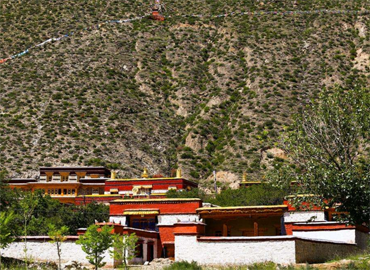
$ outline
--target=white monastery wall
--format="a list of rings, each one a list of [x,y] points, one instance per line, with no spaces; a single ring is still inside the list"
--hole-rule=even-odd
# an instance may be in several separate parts
[[[235,265],[250,264],[269,261],[285,265],[289,264],[310,262],[308,263],[321,262],[335,258],[336,255],[343,256],[359,251],[355,244],[349,244],[341,242],[329,241],[323,241],[305,238],[300,238],[293,236],[287,236],[281,237],[277,236],[269,237],[260,237],[260,241],[255,237],[227,237],[227,239],[236,241],[225,241],[226,238],[220,237],[220,240],[215,241],[209,240],[198,240],[196,236],[190,235],[175,235],[175,257],[176,261],[195,261],[200,264]]]
[[[126,216],[110,216],[109,218],[109,222],[119,223],[123,225],[126,225]]]
[[[158,225],[172,225],[178,222],[185,221],[199,222],[199,215],[195,214],[186,214],[184,215],[158,215]]]
[[[180,215],[158,215],[158,225],[172,225],[178,222],[183,221],[192,221],[196,222],[199,221],[199,215],[195,214],[182,214]],[[126,216],[110,216],[109,221],[110,222],[119,223],[123,225],[127,224],[126,223]]]
[[[284,222],[298,222],[317,221],[325,221],[325,216],[324,211],[297,211],[295,212],[288,212],[284,213]]]
[[[163,194],[168,192],[168,189],[164,189],[162,190],[151,190],[151,193],[154,194]]]
[[[273,237],[277,240],[265,241],[259,241],[255,239],[258,237],[227,237],[228,240],[234,239],[237,241],[198,241],[196,236],[182,235],[175,235],[175,257],[176,261],[195,261],[201,264],[213,264],[228,265],[232,264],[236,265],[241,264],[252,264],[258,262],[271,261],[282,264],[290,264],[295,263],[295,240],[278,240],[279,237]],[[245,241],[240,241],[241,239],[245,239]]]
[[[353,244],[356,243],[356,230],[354,229],[344,229],[342,230],[331,230],[309,231],[293,231],[293,235],[295,236],[313,239],[323,240],[344,242]]]
[[[27,240],[27,257],[34,260],[39,261],[51,261],[58,262],[58,258],[56,245],[48,242],[34,241]],[[81,263],[85,265],[90,265],[86,257],[86,253],[82,250],[81,245],[76,244],[74,241],[65,241],[61,246],[62,253],[61,254],[62,264],[71,261],[76,261]],[[20,259],[24,259],[24,242],[12,242],[8,248],[2,250],[2,256]],[[110,256],[108,250],[107,250],[104,255],[103,261],[107,263],[106,266],[113,266],[113,260]]]

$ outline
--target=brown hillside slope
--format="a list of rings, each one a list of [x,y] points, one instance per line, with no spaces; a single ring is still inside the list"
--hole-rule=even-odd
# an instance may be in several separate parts
[[[149,9],[148,1],[38,0],[27,1],[5,0],[0,4],[0,58],[22,51],[30,46],[67,32],[76,31],[74,36],[33,50],[24,56],[0,65],[0,166],[9,171],[12,176],[33,175],[40,165],[85,165],[100,164],[119,169],[121,176],[138,176],[145,165],[151,173],[169,174],[170,169],[179,165],[191,179],[204,179],[215,169],[240,174],[247,170],[251,179],[258,179],[268,163],[260,158],[266,155],[270,163],[282,161],[268,154],[266,149],[273,148],[280,134],[298,108],[315,98],[323,87],[365,85],[369,83],[370,29],[369,14],[330,14],[326,13],[228,16],[224,18],[183,18],[178,14],[217,14],[229,12],[272,10],[357,10],[370,9],[369,1],[291,1],[287,4],[276,1],[197,0],[193,1],[173,0],[165,1],[167,8],[165,23],[145,20],[124,24],[108,24],[98,29],[79,31],[86,27],[110,19],[120,19],[147,13]]]

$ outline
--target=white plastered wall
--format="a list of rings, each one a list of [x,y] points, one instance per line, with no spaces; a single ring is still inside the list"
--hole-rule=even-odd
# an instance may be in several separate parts
[[[325,216],[324,211],[297,211],[295,212],[288,212],[284,213],[284,221],[285,223],[292,222],[299,222],[318,221],[325,221]]]
[[[280,241],[277,239],[273,241],[251,241],[247,239],[250,237],[244,237],[245,241],[219,241],[215,242],[211,241],[197,241],[197,236],[179,235],[175,235],[175,257],[176,261],[195,261],[201,264],[211,264],[228,265],[232,264],[236,265],[245,264],[252,264],[258,262],[272,261],[276,263],[285,264],[291,264],[295,263],[295,240],[290,240]],[[237,237],[228,237],[230,240]]]
[[[126,216],[110,216],[109,218],[109,222],[111,222],[118,223],[122,225],[126,225]]]
[[[58,258],[56,245],[48,242],[30,241],[30,239],[27,243],[27,257],[32,260],[39,261],[52,261],[57,262]],[[61,244],[61,255],[62,263],[64,263],[72,261],[76,261],[85,265],[90,265],[86,257],[86,253],[82,250],[81,245],[79,245],[74,242],[67,241]],[[12,242],[8,248],[2,250],[2,256],[20,259],[24,259],[25,255],[23,251],[24,249],[24,242]],[[103,262],[106,262],[108,267],[113,265],[113,259],[110,257],[108,249],[104,254]]]
[[[154,194],[161,194],[169,192],[168,191],[168,189],[165,189],[161,190],[151,190],[151,193]]]
[[[293,231],[293,235],[295,236],[313,239],[323,240],[336,241],[344,242],[353,244],[356,243],[356,233],[355,229],[345,229],[341,230],[331,230],[309,231]]]
[[[158,215],[158,225],[172,225],[178,222],[186,221],[197,222],[199,221],[199,215],[195,214],[188,214],[184,215]]]

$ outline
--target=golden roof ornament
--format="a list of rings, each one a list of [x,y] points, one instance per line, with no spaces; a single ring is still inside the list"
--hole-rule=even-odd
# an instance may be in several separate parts
[[[182,174],[181,170],[179,167],[176,171],[176,178],[181,178],[182,177],[181,173]]]
[[[147,168],[144,168],[144,170],[141,176],[143,178],[148,178],[149,176]]]
[[[243,172],[242,181],[243,182],[247,182],[247,176],[246,172]]]
[[[113,171],[111,173],[111,179],[116,179],[116,173],[117,172]]]

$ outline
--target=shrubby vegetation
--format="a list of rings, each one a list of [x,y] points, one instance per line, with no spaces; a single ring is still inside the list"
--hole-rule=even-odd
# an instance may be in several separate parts
[[[274,270],[278,269],[283,270],[318,270],[323,268],[321,267],[315,267],[309,264],[305,265],[298,266],[292,265],[285,266],[271,262],[260,263],[256,263],[248,265],[243,265],[235,266],[237,265],[229,266],[222,266],[215,268],[216,267],[202,266],[199,265],[195,262],[190,263],[188,262],[176,262],[171,265],[164,268],[166,270],[209,270],[213,269],[226,270]],[[354,261],[347,264],[345,263],[342,264],[337,262],[335,268],[343,270],[365,270],[370,268],[370,262],[365,258],[358,260],[358,258]]]
[[[264,205],[277,205],[283,203],[284,196],[289,195],[289,188],[283,188],[275,187],[270,184],[264,183],[266,184],[254,185],[247,188],[234,189],[236,190],[230,189],[222,190],[221,193],[215,196],[211,195],[207,195],[202,191],[198,189],[193,189],[189,191],[177,191],[173,190],[168,192],[168,197],[173,198],[201,198],[205,202],[209,202],[221,206],[241,206]]]
[[[190,263],[185,261],[181,261],[179,262],[175,262],[169,266],[164,267],[164,270],[202,270],[203,268],[195,262],[194,261]]]
[[[169,17],[162,23],[145,20],[136,23],[104,25],[99,29],[79,31],[97,23],[112,19],[139,16],[147,13],[150,1],[126,1],[112,0],[108,6],[105,1],[77,0],[65,0],[61,5],[54,1],[26,1],[2,0],[2,41],[0,45],[1,59],[50,38],[74,31],[76,36],[35,49],[31,53],[1,65],[0,134],[0,167],[20,175],[26,171],[35,171],[40,166],[59,163],[70,164],[103,164],[123,171],[129,176],[139,176],[144,160],[154,169],[151,173],[169,174],[170,169],[179,165],[194,179],[204,179],[214,170],[229,171],[240,174],[246,170],[252,179],[259,179],[267,166],[260,159],[262,149],[273,147],[278,140],[278,136],[291,121],[291,115],[318,95],[323,86],[330,88],[337,84],[348,87],[369,84],[369,66],[367,62],[370,53],[369,16],[356,14],[312,14],[240,16],[228,16],[224,18],[186,18],[175,14],[221,14],[235,11],[352,9],[359,10],[370,9],[370,2],[366,0],[350,1],[327,1],[319,0],[305,1],[165,0]],[[142,153],[143,159],[129,154]]]
[[[289,195],[288,190],[275,187],[269,184],[262,184],[260,185],[254,185],[246,188],[242,188],[234,190],[230,189],[225,190],[215,196],[215,198],[208,201],[212,203],[221,206],[242,206],[265,205],[278,205],[283,203],[284,196]]]

